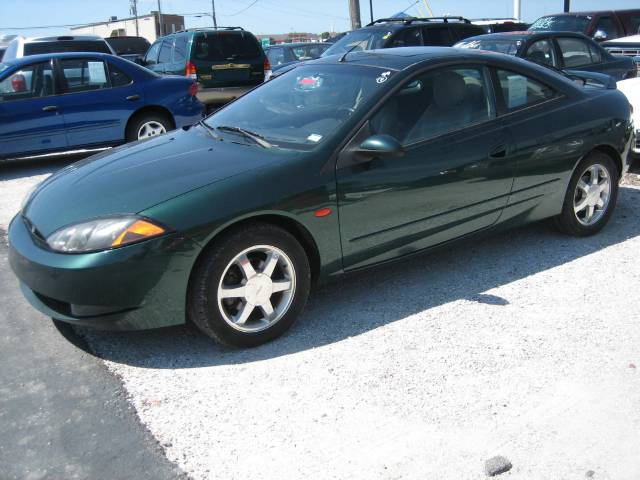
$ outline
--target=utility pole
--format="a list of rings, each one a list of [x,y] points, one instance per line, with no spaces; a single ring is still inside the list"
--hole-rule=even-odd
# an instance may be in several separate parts
[[[163,36],[163,22],[161,8],[161,0],[157,0],[158,10],[159,33],[160,36]]]
[[[521,0],[514,0],[514,17],[516,20],[520,20],[521,16]]]
[[[136,36],[139,36],[139,26],[138,22],[137,5],[137,0],[130,0],[130,6],[131,14],[134,16],[135,20],[135,24]]]
[[[361,28],[361,24],[360,7],[359,0],[349,0],[349,9],[350,13],[351,25],[352,30],[355,30]]]
[[[569,12],[570,10],[570,0],[564,0],[564,12]]]
[[[215,0],[212,0],[212,16],[214,28],[217,29],[217,23],[215,7]]]
[[[369,0],[370,12],[370,20],[372,24],[374,20],[373,12],[373,8],[372,4],[373,0]]]

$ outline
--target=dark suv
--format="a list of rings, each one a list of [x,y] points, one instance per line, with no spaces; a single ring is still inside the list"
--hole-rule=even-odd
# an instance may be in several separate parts
[[[484,29],[480,26],[472,24],[470,20],[462,17],[441,17],[419,18],[412,17],[404,18],[388,18],[376,20],[363,28],[350,32],[322,54],[323,57],[338,54],[343,54],[348,51],[373,50],[373,49],[412,46],[451,46],[465,38],[485,33]]]
[[[149,48],[142,62],[146,67],[159,74],[172,74],[189,76],[198,82],[198,99],[208,105],[220,105],[234,99],[264,81],[266,72],[270,69],[269,63],[256,37],[240,27],[220,27],[216,29],[191,29],[174,33],[160,38]]]

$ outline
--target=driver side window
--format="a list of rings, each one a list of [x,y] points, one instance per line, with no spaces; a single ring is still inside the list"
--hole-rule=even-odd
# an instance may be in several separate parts
[[[158,55],[160,47],[160,46],[162,42],[156,42],[151,46],[146,55],[144,60],[146,65],[153,65],[157,64]]]
[[[370,120],[370,126],[374,134],[387,134],[393,136],[404,146],[419,142],[461,129],[471,125],[483,122],[495,117],[494,109],[488,93],[489,75],[484,67],[465,66],[445,68],[423,74],[406,83]]]

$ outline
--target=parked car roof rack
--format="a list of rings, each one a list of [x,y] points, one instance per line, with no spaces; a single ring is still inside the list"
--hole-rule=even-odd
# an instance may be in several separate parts
[[[386,18],[378,19],[366,25],[367,26],[373,26],[378,23],[395,22],[400,22],[409,25],[414,22],[418,21],[423,22],[430,22],[434,20],[439,20],[445,23],[449,23],[449,20],[454,20],[465,23],[471,23],[471,21],[461,16],[444,16],[440,17],[416,17],[394,18]]]

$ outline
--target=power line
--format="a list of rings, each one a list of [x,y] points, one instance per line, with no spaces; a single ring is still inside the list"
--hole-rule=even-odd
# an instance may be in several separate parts
[[[234,13],[230,14],[218,14],[221,16],[227,16],[227,17],[231,16],[235,16],[240,14],[244,12],[250,8],[258,2],[260,0],[254,0],[254,1],[244,8]]]

